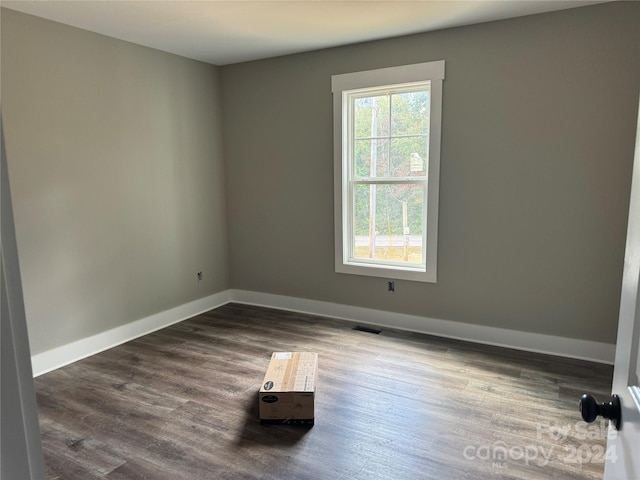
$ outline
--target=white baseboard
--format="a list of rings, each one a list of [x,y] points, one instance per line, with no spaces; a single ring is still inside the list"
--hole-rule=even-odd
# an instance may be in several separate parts
[[[261,306],[316,315],[427,334],[449,338],[534,352],[592,361],[600,363],[613,364],[615,353],[615,344],[590,341],[518,331],[378,310],[286,296],[241,290],[227,290],[92,336],[32,356],[32,369],[35,377],[147,334],[179,322],[231,302]]]
[[[115,328],[35,355],[31,356],[33,373],[35,377],[121,344],[192,317],[228,303],[230,290],[215,294],[188,303]]]
[[[607,364],[613,364],[615,355],[615,344],[561,337],[471,324],[378,310],[285,296],[240,290],[231,290],[230,299],[234,302],[268,307],[311,314],[416,332],[449,338],[515,349],[597,362]]]

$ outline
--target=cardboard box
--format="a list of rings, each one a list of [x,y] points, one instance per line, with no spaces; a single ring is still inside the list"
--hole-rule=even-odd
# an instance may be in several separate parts
[[[259,415],[261,424],[294,424],[313,425],[315,416],[315,403],[318,357],[317,353],[307,352],[273,352],[269,365],[259,392]]]

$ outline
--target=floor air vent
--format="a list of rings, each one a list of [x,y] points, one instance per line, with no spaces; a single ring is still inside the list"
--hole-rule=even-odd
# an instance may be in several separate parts
[[[353,329],[353,330],[360,331],[368,333],[376,334],[380,334],[382,330],[378,329],[369,327],[361,326],[355,326]]]

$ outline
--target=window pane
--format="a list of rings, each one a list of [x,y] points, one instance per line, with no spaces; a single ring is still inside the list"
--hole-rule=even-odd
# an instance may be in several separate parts
[[[381,184],[377,185],[357,184],[354,190],[354,234],[351,240],[353,257],[357,259],[370,259],[411,264],[423,264],[422,251],[424,233],[423,186],[412,184]]]
[[[387,175],[391,177],[408,176],[426,176],[428,163],[428,138],[425,136],[411,137],[392,138],[391,141],[389,171]]]
[[[368,139],[366,140],[356,140],[354,144],[354,156],[355,160],[354,165],[355,170],[354,175],[357,177],[373,177],[386,175],[389,170],[389,140],[374,140]]]
[[[354,138],[360,138],[383,137],[389,135],[390,127],[389,96],[376,96],[354,99]]]
[[[427,134],[429,126],[429,106],[430,96],[428,90],[395,94],[391,96],[392,110],[392,128],[391,135],[395,136],[404,135]]]

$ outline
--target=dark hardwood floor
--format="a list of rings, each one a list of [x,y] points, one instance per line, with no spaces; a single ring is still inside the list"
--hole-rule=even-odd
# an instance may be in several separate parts
[[[38,377],[36,384],[46,468],[50,479],[336,479],[597,479],[602,478],[606,430],[603,422],[587,425],[581,422],[576,403],[583,392],[593,393],[602,401],[609,397],[613,367],[597,364],[384,329],[379,335],[353,330],[354,323],[233,303]],[[272,351],[315,351],[320,355],[315,427],[259,425],[257,411],[257,394]]]

